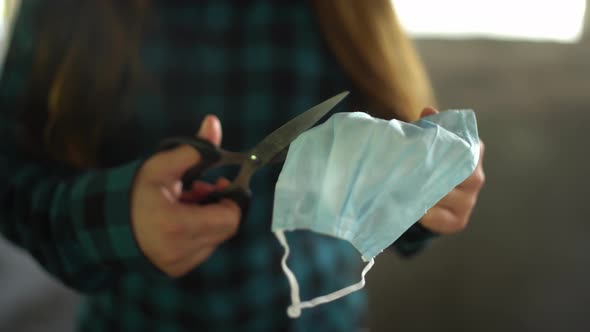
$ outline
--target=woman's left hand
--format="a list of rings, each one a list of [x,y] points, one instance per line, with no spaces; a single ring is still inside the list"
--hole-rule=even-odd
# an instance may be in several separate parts
[[[477,200],[477,197],[485,181],[485,177],[482,164],[484,153],[484,143],[480,140],[480,153],[478,165],[472,174],[463,182],[456,187],[444,197],[421,218],[420,223],[426,228],[435,233],[444,234],[450,234],[458,232],[462,230],[467,226],[469,219]],[[439,112],[432,108],[425,108],[420,116],[423,117],[434,114]]]

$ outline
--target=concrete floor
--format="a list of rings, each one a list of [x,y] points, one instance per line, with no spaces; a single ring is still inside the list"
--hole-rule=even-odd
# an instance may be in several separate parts
[[[456,42],[424,41],[418,43],[437,88],[441,108],[471,107],[477,111],[481,135],[487,146],[485,161],[487,183],[468,229],[461,234],[437,240],[428,250],[411,260],[401,260],[393,254],[381,254],[368,277],[373,331],[590,331],[590,221],[590,205],[586,201],[590,195],[590,181],[587,176],[590,123],[590,44],[588,40],[578,45],[543,44],[487,41]],[[78,297],[45,276],[29,259],[0,241],[0,331],[67,331],[71,329],[73,312]]]

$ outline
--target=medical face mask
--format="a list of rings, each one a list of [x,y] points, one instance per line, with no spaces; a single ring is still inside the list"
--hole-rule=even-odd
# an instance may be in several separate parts
[[[468,110],[452,110],[426,117],[414,123],[407,123],[395,120],[385,121],[360,112],[335,114],[326,122],[302,134],[291,145],[275,189],[272,230],[285,251],[282,261],[282,267],[290,283],[292,303],[287,310],[288,315],[293,318],[300,316],[301,309],[332,301],[364,287],[365,275],[374,263],[374,257],[388,247],[429,209],[473,172],[477,164],[480,151],[475,114]],[[361,274],[361,282],[332,293],[302,302],[299,295],[299,287],[295,276],[286,264],[290,249],[284,232],[304,229],[348,241],[356,248],[367,264]]]

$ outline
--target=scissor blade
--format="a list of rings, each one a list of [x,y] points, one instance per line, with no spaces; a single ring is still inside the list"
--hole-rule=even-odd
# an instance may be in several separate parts
[[[285,162],[288,152],[288,147],[287,147],[273,157],[269,162],[269,164],[277,164]]]
[[[287,148],[292,141],[296,139],[299,135],[311,127],[350,93],[346,91],[328,99],[321,103],[311,108],[294,118],[266,137],[257,145],[251,151],[251,155],[255,157],[258,167],[265,165],[277,155]]]

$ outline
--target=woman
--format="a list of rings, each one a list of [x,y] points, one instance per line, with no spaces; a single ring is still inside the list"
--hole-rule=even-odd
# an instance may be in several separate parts
[[[419,117],[423,106],[433,103],[428,81],[413,48],[398,25],[389,0],[365,2],[317,1],[210,1],[199,4],[158,0],[110,1],[64,0],[22,2],[0,86],[0,229],[7,238],[29,251],[42,266],[65,284],[87,295],[80,317],[80,331],[264,331],[355,330],[363,324],[366,297],[361,292],[307,311],[297,321],[287,318],[288,286],[279,265],[282,251],[269,230],[273,185],[280,169],[269,169],[254,177],[251,188],[255,194],[247,220],[240,226],[240,211],[231,200],[209,205],[184,204],[191,194],[182,193],[178,186],[181,173],[199,161],[199,154],[187,146],[156,154],[154,148],[164,137],[194,134],[200,122],[199,135],[219,145],[224,125],[224,148],[237,151],[248,149],[283,122],[341,90],[352,90],[354,97],[338,110],[360,109],[378,116],[413,121]],[[345,286],[358,279],[358,254],[345,242],[304,232],[291,234],[288,242],[298,251],[289,260],[300,281],[304,299]],[[428,213],[393,245],[407,255],[418,249],[432,233],[451,233],[464,228],[484,178],[481,167]],[[194,192],[202,194],[228,184],[222,178],[215,185],[195,184]],[[436,112],[428,107],[421,114]]]

